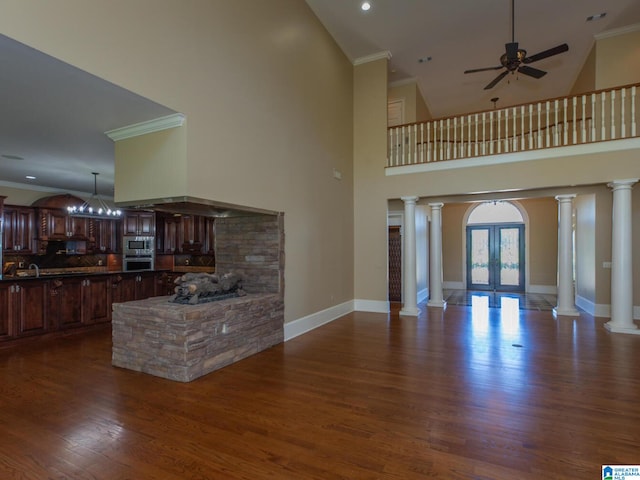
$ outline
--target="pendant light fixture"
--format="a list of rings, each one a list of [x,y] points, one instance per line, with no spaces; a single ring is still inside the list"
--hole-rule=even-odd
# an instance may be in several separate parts
[[[94,177],[94,192],[89,199],[79,206],[70,206],[66,208],[70,216],[90,218],[113,218],[117,219],[121,218],[122,212],[114,207],[112,208],[101,198],[97,192],[97,176],[100,174],[96,172],[91,172]]]

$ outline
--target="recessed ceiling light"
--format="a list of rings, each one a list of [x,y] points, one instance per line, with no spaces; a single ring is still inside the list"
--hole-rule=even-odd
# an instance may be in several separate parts
[[[24,178],[31,180],[35,180],[36,178],[35,176],[31,175],[26,175],[26,177]]]
[[[365,1],[361,4],[361,8],[363,11],[367,11],[370,10],[371,6],[371,4],[370,3]]]
[[[606,16],[606,12],[605,12],[589,16],[586,21],[588,22],[596,20],[599,20],[605,17]]]
[[[0,155],[4,158],[11,160],[24,160],[24,158],[16,155],[4,154]]]

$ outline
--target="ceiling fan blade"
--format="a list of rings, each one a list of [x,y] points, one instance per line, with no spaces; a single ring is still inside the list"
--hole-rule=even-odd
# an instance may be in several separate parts
[[[501,64],[500,66],[490,67],[474,69],[466,70],[464,72],[465,74],[472,73],[487,71],[492,70],[498,70],[504,67]]]
[[[518,72],[532,77],[538,79],[544,76],[547,72],[531,67],[525,65],[521,65],[518,69]]]
[[[537,61],[568,51],[569,47],[566,43],[538,53],[523,59],[523,63],[531,63]]]
[[[492,88],[508,74],[509,72],[510,71],[506,70],[500,74],[491,82],[485,87],[484,86],[484,90],[487,90]]]

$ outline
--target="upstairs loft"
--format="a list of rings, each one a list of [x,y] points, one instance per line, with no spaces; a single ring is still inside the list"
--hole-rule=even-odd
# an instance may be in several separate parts
[[[614,88],[508,107],[392,127],[388,128],[388,144],[387,161],[385,173],[389,176],[503,163],[508,163],[589,153],[640,148],[638,128],[640,112],[638,104],[638,83]]]

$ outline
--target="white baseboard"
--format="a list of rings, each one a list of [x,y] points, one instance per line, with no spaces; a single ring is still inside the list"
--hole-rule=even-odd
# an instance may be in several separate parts
[[[349,313],[354,312],[354,301],[351,300],[304,317],[284,324],[284,340],[287,341],[321,326]]]
[[[463,282],[447,281],[443,281],[443,289],[464,290],[465,286]]]
[[[429,292],[428,288],[426,288],[418,292],[417,299],[417,303],[419,304],[423,302],[429,298]]]
[[[576,296],[576,306],[595,317],[611,318],[611,306],[608,304],[597,304],[585,298],[580,296]],[[635,317],[635,310],[634,315]]]
[[[390,313],[390,306],[388,301],[378,301],[372,300],[354,299],[354,311],[370,312],[375,313]]]

